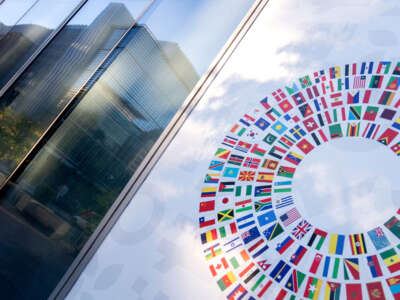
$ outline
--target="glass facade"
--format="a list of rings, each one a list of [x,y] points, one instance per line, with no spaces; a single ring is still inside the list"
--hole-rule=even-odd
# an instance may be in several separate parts
[[[148,7],[149,1],[93,1],[89,0],[57,34],[0,98],[0,221],[4,225],[0,231],[0,251],[4,259],[0,261],[0,273],[2,292],[9,299],[44,299],[49,296],[152,147],[252,4],[252,1],[237,1],[229,15],[224,12],[224,4],[215,5],[209,1],[180,1],[176,0],[156,1]],[[1,85],[5,85],[8,81],[50,34],[66,17],[79,2],[49,4],[42,0],[33,3],[25,2],[26,10],[16,10],[14,19],[8,18],[0,28],[0,51],[5,54],[0,61]],[[53,9],[52,5],[59,7],[49,21],[36,18],[43,9]],[[0,13],[7,12],[8,7],[3,3],[0,7]],[[143,9],[147,9],[142,18],[138,18]],[[28,45],[23,39],[30,39],[33,45]],[[214,28],[213,33],[203,30],[207,28]],[[20,35],[14,39],[15,31]],[[8,55],[14,59],[4,59]]]

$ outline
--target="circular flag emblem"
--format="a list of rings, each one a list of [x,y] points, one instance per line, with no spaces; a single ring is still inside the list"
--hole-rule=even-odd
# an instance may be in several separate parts
[[[228,299],[382,299],[391,298],[400,299],[400,222],[398,212],[394,211],[386,221],[363,232],[331,232],[317,224],[312,224],[297,206],[293,182],[298,167],[307,156],[320,146],[333,140],[357,138],[370,140],[387,149],[390,155],[400,156],[400,99],[397,93],[400,83],[400,63],[383,61],[355,63],[332,67],[300,78],[296,82],[274,91],[256,104],[254,110],[244,114],[233,125],[216,150],[208,168],[201,191],[199,209],[199,227],[203,254],[212,276],[221,292]]]

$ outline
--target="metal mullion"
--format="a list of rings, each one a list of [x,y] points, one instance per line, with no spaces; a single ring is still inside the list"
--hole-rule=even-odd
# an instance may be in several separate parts
[[[84,246],[65,275],[51,295],[50,299],[64,299],[68,294],[84,269],[96,252],[107,235],[132,199],[132,198],[164,151],[182,126],[184,122],[190,114],[233,53],[236,48],[269,0],[255,0],[255,2],[231,36],[228,41],[198,82],[168,125],[156,142],[108,211],[101,221]]]
[[[65,26],[79,11],[86,3],[89,0],[82,0],[68,16],[64,20],[41,44],[35,51],[18,70],[8,81],[0,90],[0,98],[5,94],[8,89],[12,87],[12,86],[18,79],[23,73],[32,63],[39,55]]]
[[[5,188],[10,181],[15,181],[15,179],[19,177],[26,168],[30,162],[45,144],[51,137],[59,127],[62,123],[63,119],[67,118],[73,109],[79,102],[82,97],[88,90],[86,86],[97,72],[101,69],[102,66],[110,56],[123,40],[130,31],[137,23],[144,14],[151,6],[155,2],[159,0],[152,0],[144,9],[138,17],[109,51],[107,55],[103,58],[97,66],[88,77],[88,78],[81,86],[72,96],[68,102],[51,123],[25,156],[13,171],[0,186],[0,197],[3,192]],[[83,0],[85,2],[89,0]]]

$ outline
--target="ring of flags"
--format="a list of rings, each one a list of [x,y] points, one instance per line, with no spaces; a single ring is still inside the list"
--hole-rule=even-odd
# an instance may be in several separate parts
[[[258,103],[253,111],[243,115],[226,135],[216,151],[205,176],[199,203],[199,224],[202,249],[211,274],[220,290],[229,299],[353,299],[400,299],[400,221],[397,211],[384,223],[365,232],[343,234],[328,232],[314,226],[297,209],[292,190],[292,182],[298,165],[317,147],[334,139],[359,137],[376,141],[395,155],[400,157],[400,92],[400,62],[382,61],[355,63],[332,67],[300,78],[290,85],[274,91]]]

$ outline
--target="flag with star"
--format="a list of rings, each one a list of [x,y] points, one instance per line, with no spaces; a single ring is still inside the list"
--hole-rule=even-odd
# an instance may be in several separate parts
[[[306,289],[305,289],[304,293],[304,297],[309,298],[307,299],[317,300],[319,296],[320,291],[322,286],[323,281],[317,278],[313,277],[310,276],[307,281]]]
[[[297,293],[298,293],[299,290],[306,276],[305,274],[297,270],[293,269],[287,282],[286,281],[285,288],[286,288],[292,292]]]

